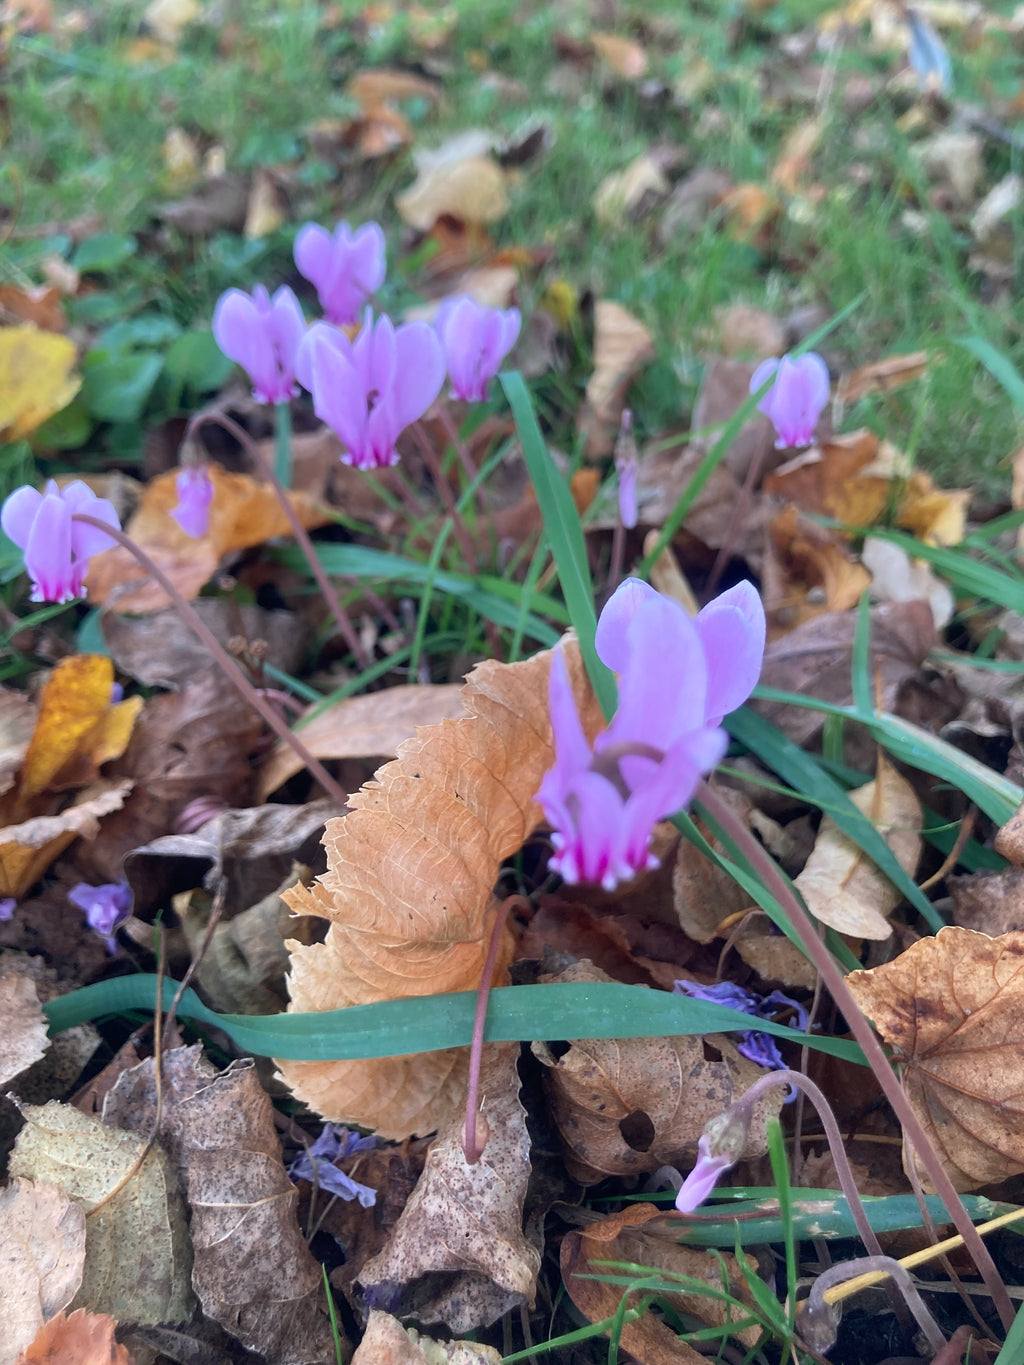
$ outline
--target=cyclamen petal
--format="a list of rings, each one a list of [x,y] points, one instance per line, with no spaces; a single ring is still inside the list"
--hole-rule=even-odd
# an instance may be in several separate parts
[[[382,286],[386,271],[386,245],[383,230],[373,221],[353,231],[346,222],[340,222],[332,233],[318,224],[308,223],[299,230],[294,243],[294,259],[299,272],[314,285],[327,321],[339,325],[348,325],[356,321],[368,297]]]
[[[7,535],[23,552],[26,569],[33,583],[32,601],[64,603],[84,595],[83,585],[91,557],[110,546],[112,539],[97,528],[73,522],[72,517],[80,513],[92,516],[114,528],[119,528],[119,521],[111,502],[95,496],[83,481],[74,481],[62,490],[50,479],[43,493],[26,486],[16,490],[6,500],[0,513],[0,524]]]
[[[717,725],[749,696],[760,675],[766,639],[766,622],[762,603],[751,583],[741,582],[712,601],[698,613],[695,623],[702,645],[708,673],[708,724]]]
[[[829,396],[830,382],[826,363],[813,351],[794,359],[786,355],[780,360],[765,360],[755,371],[750,382],[750,393],[755,393],[774,373],[776,382],[756,406],[769,417],[777,432],[777,448],[811,444],[814,429]]]
[[[295,392],[295,374],[296,354],[305,330],[305,321],[298,300],[289,288],[282,285],[271,298],[264,286],[257,286],[251,296],[238,289],[229,290],[220,297],[214,311],[212,328],[215,340],[221,351],[245,370],[252,381],[254,397],[259,401],[272,404],[287,401]]]
[[[176,487],[179,499],[178,505],[171,510],[171,515],[188,536],[199,539],[209,532],[210,508],[214,494],[214,488],[206,465],[181,468],[176,477]]]
[[[467,295],[446,301],[439,310],[435,324],[443,345],[445,361],[451,381],[451,396],[470,402],[480,402],[486,400],[488,384],[498,372],[502,362],[517,340],[521,325],[521,316],[517,309],[500,310],[483,307]]]

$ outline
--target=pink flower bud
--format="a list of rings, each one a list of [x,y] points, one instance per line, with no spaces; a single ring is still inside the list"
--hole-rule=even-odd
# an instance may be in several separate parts
[[[774,373],[776,382],[756,406],[769,417],[777,432],[776,447],[783,448],[811,444],[815,426],[828,399],[830,386],[828,371],[824,361],[815,353],[809,352],[795,359],[785,356],[780,360],[772,359],[761,362],[750,380],[750,392],[754,394]]]
[[[214,311],[212,328],[215,340],[221,351],[245,370],[253,384],[253,394],[257,401],[272,404],[287,401],[295,392],[295,358],[305,330],[305,323],[301,308],[293,292],[287,287],[280,287],[271,298],[263,285],[257,285],[251,296],[238,289],[229,290],[220,297]]]
[[[484,307],[468,296],[445,300],[438,312],[435,324],[444,348],[445,360],[451,383],[451,396],[470,402],[480,402],[486,399],[488,385],[515,343],[521,327],[521,318],[517,309],[502,310]]]
[[[210,507],[214,494],[214,489],[207,467],[205,464],[197,466],[183,466],[175,477],[179,501],[178,505],[170,513],[187,536],[198,538],[205,536],[209,532]]]
[[[370,222],[353,232],[346,222],[340,222],[332,233],[316,223],[306,223],[297,233],[294,244],[294,261],[301,275],[314,285],[327,321],[339,325],[348,325],[356,321],[367,300],[383,283],[386,271],[386,245],[383,231],[377,223]]]
[[[115,528],[120,528],[117,515],[110,501],[98,498],[84,482],[76,481],[61,489],[50,479],[43,493],[27,485],[16,490],[6,499],[0,512],[0,524],[6,534],[24,554],[25,567],[33,583],[32,600],[38,602],[63,603],[84,596],[84,580],[92,557],[112,544],[111,538],[96,528],[73,521],[75,513],[88,514]]]

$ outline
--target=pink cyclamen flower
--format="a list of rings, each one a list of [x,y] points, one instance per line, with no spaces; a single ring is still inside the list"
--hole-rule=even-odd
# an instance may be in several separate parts
[[[332,233],[316,223],[307,223],[297,233],[293,248],[295,264],[301,275],[315,286],[327,322],[346,326],[356,321],[367,300],[383,283],[386,271],[386,247],[384,234],[378,223],[370,222],[353,232],[346,222],[340,222]]]
[[[755,393],[774,373],[776,381],[758,404],[758,409],[769,417],[777,432],[776,447],[783,448],[811,444],[814,429],[829,396],[830,382],[826,363],[815,353],[809,352],[795,359],[785,356],[781,360],[767,359],[757,367],[750,381],[750,392]]]
[[[305,330],[305,322],[299,302],[291,289],[281,286],[271,298],[263,285],[257,285],[251,296],[238,289],[230,289],[220,297],[214,311],[212,326],[215,341],[222,352],[246,371],[253,385],[253,394],[257,401],[272,404],[287,401],[295,392],[295,357]]]
[[[648,851],[653,825],[687,805],[703,774],[711,770],[723,756],[728,741],[720,720],[747,699],[760,674],[765,638],[765,613],[753,585],[743,582],[711,602],[693,619],[677,604],[638,579],[627,579],[609,600],[600,617],[595,642],[599,658],[619,676],[619,705],[615,717],[590,749],[579,720],[563,655],[556,650],[550,670],[549,698],[557,761],[541,782],[538,798],[552,827],[555,852],[550,865],[568,882],[595,881],[608,890],[658,862]]]
[[[437,313],[435,326],[443,344],[452,397],[471,402],[480,402],[486,399],[488,385],[517,340],[521,325],[521,316],[517,309],[502,310],[484,307],[467,295],[444,301]]]
[[[128,883],[123,880],[116,883],[95,886],[85,883],[77,883],[68,893],[68,901],[86,914],[87,925],[104,938],[109,953],[116,951],[115,931],[129,916],[133,899]]]
[[[418,321],[395,328],[386,316],[375,320],[367,308],[362,328],[353,342],[342,332],[324,323],[313,324],[299,349],[297,371],[300,383],[312,393],[316,415],[334,429],[346,447],[342,462],[363,469],[394,465],[399,459],[395,444],[402,430],[425,413],[442,387],[445,367],[441,345],[432,326]]]
[[[185,466],[179,469],[176,479],[176,487],[180,503],[169,513],[188,537],[201,538],[209,532],[210,507],[214,494],[214,488],[207,467],[204,463],[198,466]]]
[[[112,544],[112,539],[96,528],[73,521],[75,513],[87,514],[115,528],[119,528],[119,520],[111,503],[96,496],[83,481],[75,481],[60,490],[54,480],[48,480],[44,493],[26,485],[16,490],[6,499],[0,512],[0,524],[7,535],[23,552],[26,570],[33,582],[32,600],[37,602],[64,603],[84,596],[84,582],[91,558]]]

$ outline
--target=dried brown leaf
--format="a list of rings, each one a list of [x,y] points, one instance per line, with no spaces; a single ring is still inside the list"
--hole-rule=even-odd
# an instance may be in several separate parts
[[[654,355],[652,336],[649,329],[617,302],[610,300],[597,300],[594,313],[594,370],[587,384],[584,404],[578,420],[579,430],[586,434],[588,458],[594,459],[610,453],[619,424],[628,389],[640,370]]]
[[[462,715],[461,686],[453,685],[399,686],[361,696],[344,698],[323,710],[307,723],[296,726],[302,742],[312,755],[322,759],[392,756],[402,742],[412,736],[419,727]],[[257,799],[262,801],[303,767],[292,749],[279,743],[269,756],[261,771],[257,788]]]
[[[422,232],[429,232],[440,218],[448,216],[468,224],[480,225],[495,222],[504,217],[508,209],[507,178],[505,171],[486,149],[489,141],[469,132],[456,135],[436,150],[419,152],[414,155],[418,178],[409,188],[394,198],[398,212],[406,223]]]
[[[402,1313],[424,1322],[442,1321],[456,1334],[486,1326],[523,1301],[533,1306],[541,1254],[523,1235],[523,1207],[530,1171],[530,1143],[519,1095],[518,1046],[505,1044],[487,1047],[481,1069],[482,1117],[488,1136],[481,1160],[470,1166],[462,1152],[462,1115],[457,1113],[431,1146],[423,1173],[385,1249],[362,1268],[358,1281],[368,1288],[402,1289]],[[435,1277],[441,1273],[450,1276],[439,1289]]]
[[[100,818],[120,809],[132,787],[131,781],[97,783],[85,791],[76,803],[55,816],[40,816],[0,829],[0,896],[20,898],[72,842],[80,837],[90,840],[95,839],[100,830]]]
[[[193,1300],[187,1282],[191,1257],[184,1208],[173,1171],[159,1146],[147,1148],[146,1139],[108,1127],[70,1106],[52,1100],[44,1106],[24,1106],[25,1124],[10,1160],[11,1173],[54,1184],[85,1209],[87,1235],[84,1274],[75,1305],[138,1322],[180,1321],[190,1316]]]
[[[546,694],[550,651],[525,662],[509,665],[486,662],[475,670],[462,694],[466,716],[424,728],[400,747],[399,757],[350,799],[350,814],[328,823],[324,839],[329,869],[311,890],[299,889],[285,898],[296,913],[321,915],[331,921],[324,944],[294,948],[290,984],[293,1010],[328,1010],[381,1000],[477,988],[495,911],[492,893],[501,861],[517,850],[542,817],[534,796],[554,757]],[[365,1062],[279,1062],[281,1072],[296,1094],[324,1117],[356,1123],[395,1138],[434,1131],[464,1099],[465,1049]],[[565,654],[585,729],[594,736],[603,723],[574,644]]]
[[[17,773],[21,767],[36,725],[38,707],[22,692],[7,688],[0,690],[0,796],[4,795],[14,785]]]
[[[191,1234],[194,1253],[192,1283],[206,1316],[221,1324],[245,1345],[282,1365],[302,1365],[333,1358],[329,1326],[324,1311],[322,1275],[301,1234],[296,1217],[297,1191],[284,1170],[270,1102],[261,1086],[252,1059],[241,1059],[219,1074],[196,1047],[174,1049],[162,1059],[163,1098],[159,1136],[179,1174],[191,1208]],[[123,1074],[105,1100],[103,1119],[138,1133],[149,1133],[155,1118],[156,1096],[152,1059]]]
[[[888,357],[843,373],[837,385],[836,399],[846,407],[869,394],[878,392],[887,393],[921,377],[927,369],[928,353],[923,351]]]
[[[17,1365],[133,1365],[133,1359],[125,1346],[116,1343],[114,1333],[117,1323],[113,1317],[78,1309],[68,1315],[61,1311],[41,1328],[33,1341],[18,1358]]]
[[[4,1085],[43,1057],[48,1045],[47,1032],[35,984],[30,977],[12,973],[0,976],[0,1018],[3,1022],[3,1030],[0,1034],[0,1085]]]
[[[893,961],[874,969],[849,973],[846,980],[860,1008],[871,1019],[902,1064],[906,1094],[957,1190],[965,1191],[1024,1172],[1024,931],[992,937],[959,927],[945,927],[935,936],[920,940]],[[930,1189],[926,1173],[919,1167],[920,1180]]]
[[[638,79],[648,72],[648,55],[640,43],[632,39],[610,32],[595,30],[590,35],[590,40],[595,52],[602,62],[615,74],[629,80]]]
[[[707,1121],[730,1106],[764,1071],[741,1055],[725,1036],[685,1036],[662,1038],[576,1040],[564,1054],[556,1056],[546,1043],[532,1043],[532,1050],[547,1070],[545,1082],[554,1119],[566,1149],[566,1164],[571,1176],[585,1185],[595,1183],[610,1175],[640,1174],[667,1165],[688,1164],[696,1157],[698,1141]],[[765,1121],[780,1110],[782,1099],[773,1093],[756,1107],[744,1154],[745,1158],[765,1154]],[[549,980],[556,981],[595,981],[611,979],[584,960]]]
[[[0,1192],[0,1245],[3,1249],[3,1273],[0,1277],[0,1321],[5,1329],[0,1337],[0,1365],[13,1365],[23,1348],[29,1347],[43,1323],[68,1305],[76,1294],[82,1278],[86,1241],[85,1218],[82,1208],[55,1186],[17,1178]]]
[[[368,111],[382,104],[396,103],[412,99],[423,99],[435,105],[441,100],[441,87],[436,83],[414,73],[392,68],[381,68],[360,69],[348,80],[344,92]]]
[[[362,1340],[351,1361],[351,1365],[500,1365],[501,1357],[495,1349],[489,1346],[468,1341],[438,1342],[422,1336],[412,1328],[406,1328],[390,1314],[376,1310],[371,1310]]]
[[[956,924],[994,937],[1014,931],[1024,930],[1024,867],[1014,866],[996,871],[985,871],[949,878],[949,887],[954,909],[954,919]]]

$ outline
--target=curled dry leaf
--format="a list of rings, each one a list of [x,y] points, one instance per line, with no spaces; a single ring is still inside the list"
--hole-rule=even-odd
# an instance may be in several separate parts
[[[809,911],[821,922],[851,937],[878,940],[888,938],[892,932],[888,917],[901,901],[903,896],[854,841],[843,832],[828,815],[824,815],[811,856],[793,884],[800,890]],[[907,875],[914,876],[920,854],[923,812],[912,787],[884,757],[879,754],[876,779],[850,794],[851,802],[876,825]]]
[[[75,804],[55,816],[40,816],[0,829],[0,896],[21,898],[68,846],[78,838],[95,839],[100,830],[100,818],[120,809],[133,784],[126,780],[118,782],[101,782],[86,790]]]
[[[292,947],[291,1008],[298,1011],[339,1009],[350,1005],[478,988],[495,909],[492,893],[501,861],[516,851],[543,817],[535,798],[543,774],[555,761],[546,692],[551,653],[546,651],[521,664],[484,663],[474,671],[462,693],[466,716],[423,728],[400,747],[399,756],[349,800],[350,814],[329,822],[324,838],[329,868],[312,889],[298,888],[285,898],[296,913],[318,915],[331,921],[324,944]],[[278,1062],[283,1076],[296,1094],[325,1118],[358,1124],[395,1139],[434,1131],[464,1100],[465,1049],[370,1061]],[[585,729],[592,738],[604,724],[574,643],[566,642],[565,657]]]
[[[396,208],[405,222],[422,232],[429,232],[441,217],[450,217],[467,224],[480,225],[496,222],[505,216],[508,209],[507,174],[487,150],[491,139],[470,131],[456,135],[438,149],[413,153],[418,175],[414,184],[395,198]]]
[[[690,1165],[696,1157],[698,1141],[708,1120],[726,1109],[765,1071],[739,1054],[731,1040],[721,1035],[686,1035],[664,1038],[574,1040],[566,1053],[556,1056],[546,1043],[532,1043],[532,1050],[547,1071],[545,1079],[553,1116],[566,1150],[566,1165],[572,1178],[593,1185],[607,1176],[651,1172],[663,1165]],[[768,1116],[778,1114],[783,1099],[773,1090],[755,1107],[743,1157],[762,1156],[766,1150],[765,1126]],[[555,981],[606,981],[611,979],[584,960],[549,980]]]
[[[179,501],[174,470],[158,476],[146,486],[140,506],[125,529],[128,535],[159,565],[186,599],[194,598],[215,572],[223,556],[261,544],[272,537],[290,535],[290,525],[271,485],[227,470],[213,462],[208,467],[214,489],[208,534],[197,539],[187,535],[170,514]],[[117,545],[92,559],[87,582],[90,600],[99,604],[108,603],[122,613],[144,613],[163,609],[171,605],[163,590],[149,579],[132,554]],[[304,494],[290,492],[289,497],[303,525],[308,528],[324,524],[325,518]]]
[[[675,1221],[657,1206],[647,1204],[635,1204],[579,1231],[570,1231],[562,1241],[561,1268],[565,1286],[576,1307],[593,1323],[613,1316],[621,1304],[622,1288],[594,1278],[608,1272],[606,1267],[595,1262],[629,1262],[706,1282],[710,1291],[726,1291],[741,1304],[754,1304],[736,1256],[677,1245]],[[621,1345],[643,1365],[701,1365],[706,1359],[650,1312],[622,1329]],[[730,1320],[731,1305],[694,1291],[666,1296],[677,1310],[695,1316],[710,1324],[721,1325]],[[733,1334],[747,1346],[754,1345],[759,1329],[747,1328]],[[748,1269],[755,1270],[754,1262],[747,1257]]]
[[[389,1294],[400,1289],[402,1314],[424,1322],[442,1321],[456,1334],[488,1325],[524,1301],[533,1306],[541,1257],[523,1234],[523,1208],[530,1172],[530,1146],[523,1107],[519,1099],[518,1044],[501,1044],[486,1048],[481,1068],[482,1115],[488,1136],[482,1157],[474,1166],[467,1163],[462,1148],[463,1115],[457,1113],[431,1146],[424,1171],[384,1250],[363,1266],[358,1279],[364,1287]],[[447,1275],[439,1288],[437,1275]]]
[[[468,1341],[438,1342],[422,1336],[412,1328],[406,1328],[388,1313],[372,1310],[369,1316],[363,1338],[351,1361],[351,1365],[500,1365],[501,1358],[496,1350],[489,1346]]]
[[[13,1365],[22,1349],[28,1347],[43,1323],[68,1305],[76,1294],[82,1279],[86,1240],[85,1217],[82,1207],[52,1185],[16,1178],[0,1192],[0,1245],[2,1249],[3,1273],[0,1277],[0,1319],[4,1330],[0,1340],[0,1365]]]
[[[86,1224],[86,1256],[82,1282],[74,1301],[78,1306],[138,1322],[182,1321],[192,1313],[193,1301],[189,1286],[190,1248],[184,1208],[172,1168],[160,1147],[147,1147],[146,1139],[107,1126],[70,1106],[52,1100],[44,1106],[23,1106],[25,1121],[10,1162],[11,1174],[55,1184],[89,1214]]]
[[[35,984],[30,977],[14,973],[0,976],[0,1018],[3,1022],[3,1029],[0,1033],[0,1085],[4,1085],[43,1057],[48,1045],[47,1032]]]
[[[163,1093],[159,1137],[179,1175],[191,1209],[191,1233],[194,1256],[191,1281],[205,1314],[251,1349],[282,1365],[306,1365],[333,1357],[329,1325],[324,1310],[322,1275],[305,1242],[296,1218],[297,1192],[284,1170],[270,1102],[260,1084],[252,1059],[238,1060],[220,1074],[195,1046],[175,1049],[165,1056],[162,1069]],[[151,1132],[156,1112],[155,1074],[151,1059],[123,1074],[104,1101],[104,1120],[143,1135]]]
[[[27,436],[49,418],[67,406],[80,387],[81,379],[72,373],[78,356],[75,343],[63,335],[39,330],[30,325],[0,328],[0,442],[12,442]]]
[[[313,756],[322,759],[392,756],[402,742],[412,736],[418,727],[462,715],[461,685],[424,686],[415,685],[391,687],[379,692],[345,698],[321,711],[307,723],[296,726],[302,742]],[[261,770],[256,799],[263,800],[302,768],[302,763],[293,750],[278,742]]]
[[[595,306],[594,329],[594,371],[587,384],[585,402],[579,417],[578,427],[586,435],[588,458],[595,459],[611,453],[629,386],[644,365],[654,354],[652,337],[649,329],[618,303],[611,300],[598,300]]]
[[[957,1190],[965,1191],[1024,1172],[1024,931],[992,937],[960,927],[945,927],[935,936],[920,940],[893,961],[874,969],[850,973],[846,980],[858,1004],[902,1062],[906,1094]],[[928,1177],[918,1163],[918,1174],[929,1191]]]
[[[68,1315],[61,1311],[41,1328],[35,1338],[18,1358],[17,1365],[133,1365],[133,1360],[126,1347],[117,1343],[114,1334],[118,1323],[108,1314],[90,1313],[83,1309],[78,1309]]]

